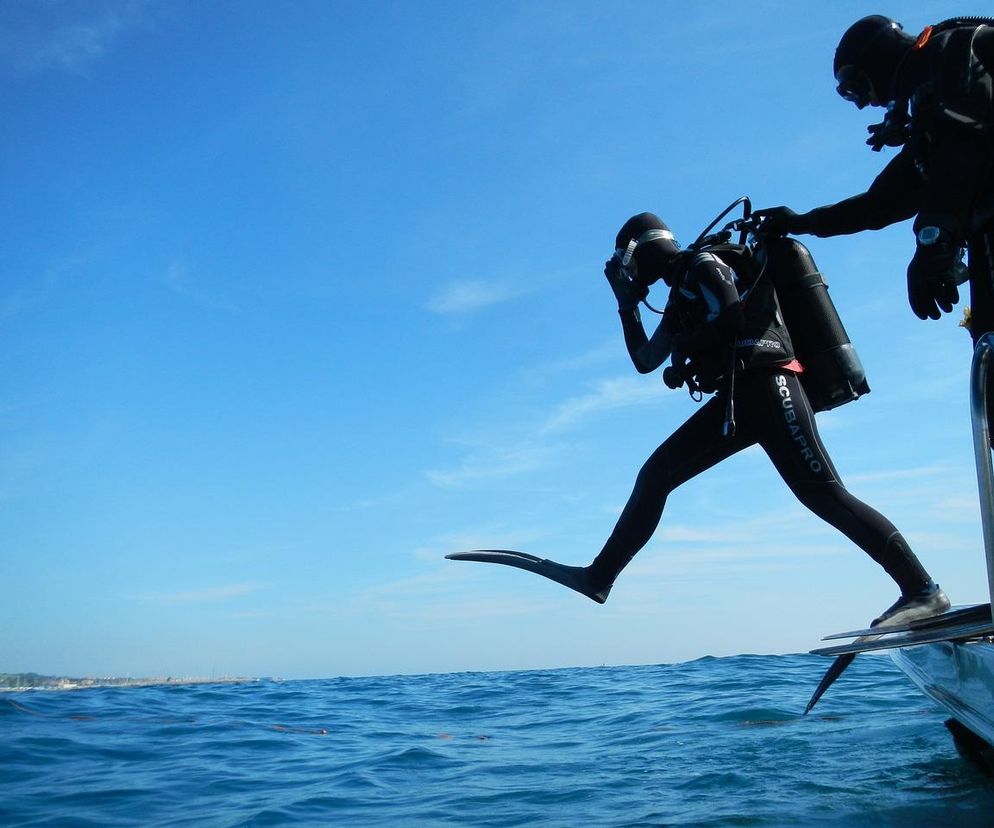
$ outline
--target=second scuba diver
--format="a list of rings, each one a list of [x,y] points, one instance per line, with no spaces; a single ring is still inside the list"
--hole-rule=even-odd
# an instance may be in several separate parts
[[[864,193],[799,214],[784,206],[757,211],[756,216],[765,217],[764,231],[827,237],[878,229],[914,217],[916,249],[907,270],[908,297],[913,311],[920,319],[938,319],[959,301],[958,285],[969,277],[971,297],[969,327],[974,343],[994,328],[994,18],[957,17],[926,28],[916,37],[907,34],[899,23],[881,15],[867,15],[848,28],[835,51],[834,68],[838,94],[861,109],[867,106],[888,108],[884,122],[870,127],[868,144],[876,151],[886,146],[901,147]],[[968,250],[968,268],[961,267],[959,260],[963,246]]]
[[[752,247],[728,245],[683,252],[668,227],[652,213],[640,213],[627,221],[616,236],[614,256],[606,263],[605,274],[617,299],[627,351],[639,373],[653,372],[670,357],[672,365],[663,374],[669,386],[685,383],[703,393],[717,392],[651,454],[640,471],[627,504],[602,550],[588,566],[569,566],[517,552],[490,549],[451,554],[448,558],[506,564],[545,576],[603,604],[619,574],[650,539],[659,524],[668,495],[685,482],[732,455],[758,442],[801,504],[843,533],[881,566],[900,588],[901,597],[872,623],[897,624],[945,612],[950,603],[890,521],[846,490],[819,436],[813,410],[800,376],[804,369],[795,357],[792,341],[781,314],[774,285]],[[669,298],[656,332],[647,337],[637,306],[652,284],[661,279],[670,289]]]

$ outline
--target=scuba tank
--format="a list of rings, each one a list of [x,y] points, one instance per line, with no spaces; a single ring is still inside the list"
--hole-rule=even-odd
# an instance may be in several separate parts
[[[792,237],[764,237],[758,247],[766,252],[765,273],[773,282],[782,314],[798,359],[805,369],[799,376],[813,409],[817,411],[828,410],[849,402],[870,391],[862,364],[848,336],[828,291],[828,287],[806,247]]]

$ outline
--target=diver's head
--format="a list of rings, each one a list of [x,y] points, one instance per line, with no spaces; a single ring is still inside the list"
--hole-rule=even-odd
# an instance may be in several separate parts
[[[615,242],[615,257],[635,282],[646,287],[661,279],[668,285],[672,284],[680,251],[680,246],[665,223],[654,214],[646,212],[634,216],[627,221],[618,233]]]
[[[838,93],[861,109],[868,105],[885,106],[891,101],[895,75],[901,62],[915,43],[915,38],[905,33],[900,23],[881,15],[871,15],[856,21],[843,35],[836,50],[833,69],[837,84]]]

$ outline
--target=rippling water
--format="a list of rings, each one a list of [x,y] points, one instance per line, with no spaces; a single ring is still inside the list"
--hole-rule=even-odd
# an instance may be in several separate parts
[[[0,825],[75,826],[153,825],[520,826],[988,826],[994,823],[994,781],[959,756],[937,710],[885,658],[861,656],[807,718],[799,715],[828,661],[814,656],[743,656],[655,666],[365,678],[0,694]]]

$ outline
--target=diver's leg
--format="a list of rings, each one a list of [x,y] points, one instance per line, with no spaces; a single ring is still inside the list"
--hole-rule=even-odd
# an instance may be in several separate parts
[[[722,434],[725,412],[725,399],[715,397],[710,400],[664,442],[647,460],[639,474],[632,494],[612,534],[590,566],[571,566],[512,550],[479,550],[449,554],[447,558],[500,564],[533,572],[570,588],[599,603],[604,603],[618,574],[650,538],[660,519],[668,493],[685,481],[723,459],[755,442],[748,427],[740,426],[734,438],[725,438]]]
[[[811,511],[843,533],[882,567],[901,589],[901,599],[874,623],[889,619],[894,623],[941,612],[949,607],[948,599],[938,588],[895,526],[884,516],[851,494],[844,486],[820,438],[812,410],[798,378],[790,372],[774,372],[755,396],[753,403],[767,414],[762,420],[766,427],[759,433],[758,440],[793,493]]]
[[[742,426],[734,437],[723,437],[722,430],[726,413],[725,399],[713,397],[656,449],[641,468],[628,501],[611,535],[598,555],[586,570],[592,582],[606,596],[617,576],[650,539],[658,525],[669,493],[688,480],[754,442],[751,431]]]

